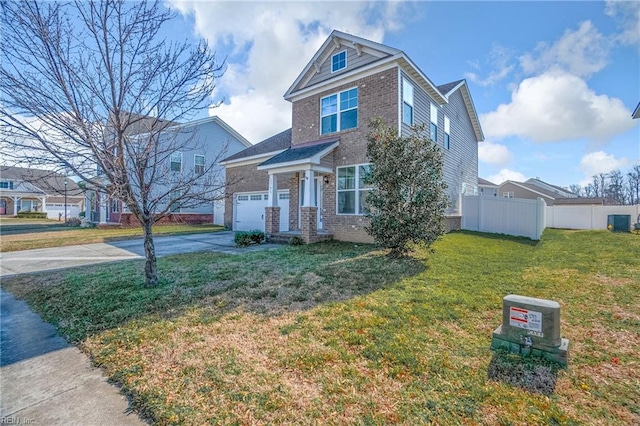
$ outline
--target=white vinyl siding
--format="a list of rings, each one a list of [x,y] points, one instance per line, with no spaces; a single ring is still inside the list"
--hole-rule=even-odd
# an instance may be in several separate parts
[[[449,119],[445,114],[444,119],[444,148],[448,150],[449,148],[450,150],[450,121]]]

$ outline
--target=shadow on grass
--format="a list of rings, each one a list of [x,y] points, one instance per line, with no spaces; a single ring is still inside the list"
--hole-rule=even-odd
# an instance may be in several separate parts
[[[512,354],[502,351],[497,351],[494,354],[488,368],[488,379],[498,381],[532,392],[549,396],[554,392],[557,380],[557,373],[562,367],[558,364],[538,358],[524,357]]]
[[[454,231],[450,233],[455,233],[488,239],[495,240],[502,240],[521,244],[529,246],[536,246],[541,242],[538,240],[533,240],[527,237],[513,236],[505,234],[488,233],[472,231],[464,230]]]
[[[205,309],[213,318],[237,308],[269,316],[295,311],[311,309],[322,304],[345,300],[383,288],[424,270],[424,263],[414,259],[391,259],[373,246],[333,242],[327,242],[307,246],[289,247],[240,255],[229,255],[218,253],[194,253],[158,258],[160,284],[152,288],[144,287],[144,262],[130,261],[37,274],[22,275],[4,280],[1,287],[18,297],[26,299],[30,306],[47,321],[56,325],[63,336],[72,341],[81,341],[93,334],[122,325],[129,321],[147,316],[170,318],[177,316],[194,307]]]

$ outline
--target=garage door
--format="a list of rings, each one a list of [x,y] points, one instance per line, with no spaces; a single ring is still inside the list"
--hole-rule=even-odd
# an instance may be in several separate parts
[[[64,204],[47,204],[47,218],[52,219],[58,220],[60,217],[64,217]],[[67,218],[75,218],[79,217],[80,211],[80,207],[76,205],[67,205]]]
[[[235,195],[234,222],[234,230],[245,231],[259,229],[264,231],[264,215],[268,200],[268,192],[261,192],[259,193],[239,193]],[[280,208],[280,230],[285,231],[289,229],[289,191],[280,191],[278,195],[278,205]]]

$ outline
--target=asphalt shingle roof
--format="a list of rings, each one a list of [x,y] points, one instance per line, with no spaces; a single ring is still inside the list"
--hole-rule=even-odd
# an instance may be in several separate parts
[[[288,148],[291,146],[292,132],[291,128],[268,138],[258,143],[243,150],[224,159],[223,161],[229,161],[264,154],[271,152],[283,150]]]
[[[330,141],[307,146],[290,148],[279,154],[260,164],[260,166],[270,165],[290,162],[294,161],[307,159],[319,153],[335,143],[338,139]]]
[[[445,95],[451,90],[463,81],[464,80],[458,80],[456,81],[437,86],[437,89],[444,95]]]
[[[5,180],[22,181],[28,185],[33,186],[43,191],[49,195],[59,195],[65,193],[65,176],[50,170],[45,170],[5,166],[0,166],[0,179]],[[72,180],[67,177],[67,196],[82,196],[83,190]]]

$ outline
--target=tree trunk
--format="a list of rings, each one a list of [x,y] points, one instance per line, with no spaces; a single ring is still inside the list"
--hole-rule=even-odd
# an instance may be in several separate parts
[[[152,227],[153,221],[148,219],[143,222],[143,224],[145,256],[146,257],[145,264],[145,286],[150,287],[154,287],[158,284],[157,267],[157,262],[152,232]]]

